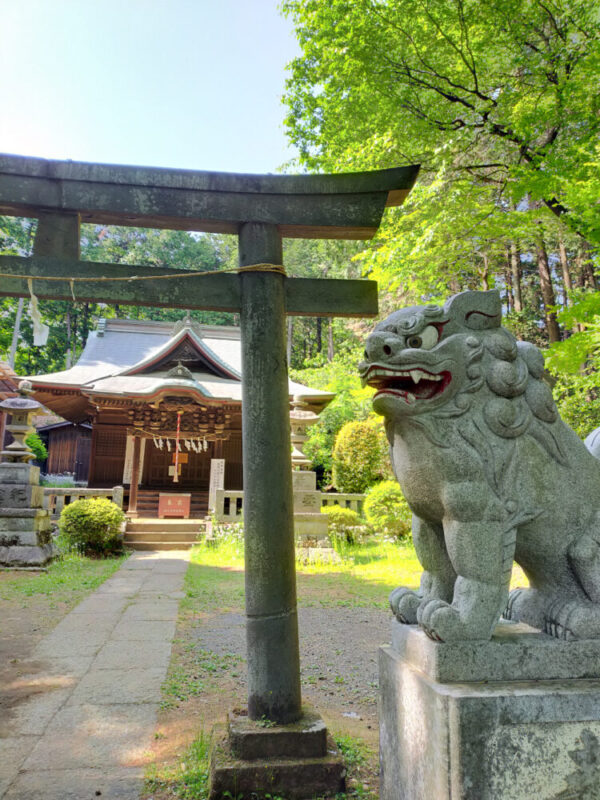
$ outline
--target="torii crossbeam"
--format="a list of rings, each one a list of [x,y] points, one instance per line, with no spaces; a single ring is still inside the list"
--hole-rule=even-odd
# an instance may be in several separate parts
[[[65,162],[0,155],[0,214],[39,218],[33,257],[0,257],[0,295],[29,296],[26,276],[35,276],[35,294],[42,299],[68,299],[97,302],[233,311],[241,315],[243,395],[242,407],[248,680],[248,713],[252,719],[266,718],[282,723],[296,720],[301,712],[300,673],[297,616],[289,410],[284,315],[373,316],[377,313],[376,282],[287,278],[282,271],[265,271],[264,265],[282,265],[282,238],[369,239],[375,234],[386,206],[400,205],[416,181],[419,166],[340,175],[249,175]],[[97,278],[149,277],[169,274],[169,270],[140,266],[92,263],[79,260],[79,222],[231,233],[238,234],[240,273],[153,280],[93,281]]]

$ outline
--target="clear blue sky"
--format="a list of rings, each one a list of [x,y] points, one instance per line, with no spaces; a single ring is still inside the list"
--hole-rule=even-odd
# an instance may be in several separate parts
[[[0,152],[62,159],[243,172],[274,172],[295,153],[287,147],[283,126],[285,109],[281,102],[285,78],[284,65],[298,53],[290,22],[280,17],[276,0],[0,0],[0,88]]]

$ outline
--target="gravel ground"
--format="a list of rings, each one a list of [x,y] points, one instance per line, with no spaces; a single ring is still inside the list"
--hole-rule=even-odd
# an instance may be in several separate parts
[[[377,689],[378,683],[377,652],[379,645],[389,641],[390,612],[376,609],[344,607],[328,608],[310,607],[299,609],[299,626],[301,657],[301,675],[304,698],[319,708],[337,708],[343,716],[376,718]],[[245,639],[244,616],[238,613],[213,614],[190,634],[198,646],[221,657],[231,654],[245,658]],[[238,671],[240,683],[245,686],[245,662]]]

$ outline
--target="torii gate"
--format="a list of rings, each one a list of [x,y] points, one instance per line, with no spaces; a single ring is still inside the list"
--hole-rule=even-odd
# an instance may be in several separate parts
[[[242,403],[248,684],[248,712],[251,719],[267,718],[280,723],[292,722],[301,715],[300,670],[297,617],[289,410],[284,315],[373,316],[377,313],[377,284],[373,281],[286,278],[282,265],[282,238],[369,239],[375,234],[386,206],[400,206],[414,184],[420,167],[412,166],[362,173],[329,175],[251,175],[81,163],[0,155],[0,214],[39,218],[33,257],[0,256],[0,295],[29,297],[27,277],[33,277],[36,296],[43,298],[239,312],[241,321],[243,397]],[[179,271],[149,267],[79,261],[79,222],[111,224],[237,234],[239,243],[239,274],[180,275]]]

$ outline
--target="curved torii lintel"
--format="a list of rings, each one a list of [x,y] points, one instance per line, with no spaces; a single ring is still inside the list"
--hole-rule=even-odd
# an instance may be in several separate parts
[[[237,233],[241,223],[249,221],[276,225],[283,238],[369,239],[376,233],[385,207],[400,205],[411,189],[419,173],[419,166],[405,166],[381,170],[339,174],[263,175],[185,170],[50,160],[11,155],[0,155],[0,214],[36,217],[45,213],[76,213],[82,222],[227,233]]]

